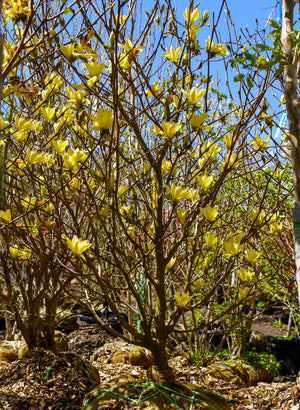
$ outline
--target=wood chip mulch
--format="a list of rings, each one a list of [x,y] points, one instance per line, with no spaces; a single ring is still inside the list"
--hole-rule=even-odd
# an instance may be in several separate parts
[[[95,349],[109,340],[108,335],[102,333],[95,329],[82,329],[69,335],[69,346],[71,346],[71,353],[62,353],[57,355],[41,349],[34,351],[32,355],[27,354],[23,358],[9,364],[0,363],[0,409],[7,410],[81,410],[84,396],[93,389],[95,381],[85,364]],[[269,410],[273,409],[294,410],[300,410],[300,383],[297,383],[296,376],[280,376],[270,383],[260,382],[256,385],[248,388],[242,387],[220,380],[210,379],[203,387],[218,393],[231,400],[230,405],[232,410]],[[146,377],[146,371],[137,366],[131,366],[127,364],[113,364],[92,362],[99,372],[100,384],[110,380],[120,374],[139,375]],[[198,366],[191,366],[186,358],[178,354],[169,361],[176,373],[178,381],[201,384],[202,369]],[[118,401],[110,400],[102,410],[141,410],[142,406],[122,400]],[[83,353],[79,355],[81,349]]]

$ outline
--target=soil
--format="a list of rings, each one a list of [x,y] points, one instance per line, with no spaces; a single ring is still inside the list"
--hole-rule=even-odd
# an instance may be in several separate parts
[[[99,379],[88,366],[90,357],[98,347],[104,346],[108,342],[115,341],[116,338],[96,325],[87,325],[79,321],[79,328],[68,334],[69,352],[57,355],[41,349],[26,354],[23,358],[9,364],[0,362],[0,409],[19,410],[77,410],[82,409],[83,397],[97,385],[105,383],[117,375],[126,373],[133,376],[141,375],[146,378],[146,371],[140,367],[126,364],[116,364],[93,362],[99,373]],[[261,409],[275,409],[300,410],[300,382],[295,375],[279,376],[269,383],[259,382],[256,386],[248,387],[241,387],[234,384],[215,379],[206,381],[205,388],[220,394],[229,399],[232,410]],[[191,366],[186,357],[181,355],[180,349],[176,349],[170,360],[170,364],[175,371],[178,381],[193,383],[200,383],[202,370],[198,365]],[[255,320],[253,327],[256,331],[260,331],[269,336],[285,336],[288,331],[287,325],[277,326],[271,325],[272,319],[269,315],[260,314]],[[114,410],[139,410],[143,408],[139,405],[123,400],[116,401],[111,400],[101,409]],[[0,340],[3,340],[4,332],[0,332]]]

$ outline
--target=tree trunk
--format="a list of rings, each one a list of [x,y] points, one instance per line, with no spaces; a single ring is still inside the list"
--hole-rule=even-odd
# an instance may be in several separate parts
[[[282,24],[281,41],[286,63],[284,72],[285,86],[285,93],[287,116],[289,124],[290,139],[291,145],[291,157],[293,172],[294,185],[295,207],[293,211],[293,217],[295,228],[294,230],[295,240],[296,281],[298,286],[298,300],[300,306],[300,152],[299,148],[300,144],[300,102],[297,95],[297,70],[298,66],[296,53],[293,49],[289,35],[293,29],[293,13],[295,4],[295,0],[282,0]]]
[[[152,348],[152,353],[154,357],[154,364],[148,369],[147,374],[148,378],[152,381],[156,383],[162,384],[166,383],[170,384],[175,381],[175,376],[173,371],[168,365],[168,355],[166,351],[166,341],[161,341],[157,340],[155,343],[153,350]]]

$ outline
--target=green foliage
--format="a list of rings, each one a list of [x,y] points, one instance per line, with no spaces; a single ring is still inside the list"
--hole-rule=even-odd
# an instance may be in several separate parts
[[[254,349],[244,349],[241,354],[240,358],[245,361],[251,365],[255,368],[261,368],[272,374],[277,375],[279,374],[280,367],[280,363],[279,363],[274,355],[270,354],[267,352],[258,352]]]
[[[248,348],[244,348],[239,356],[234,356],[236,359],[246,362],[252,366],[256,369],[262,368],[267,372],[275,375],[279,375],[280,365],[275,356],[266,352],[257,352],[255,348],[250,349]],[[228,349],[223,349],[219,352],[219,356],[223,360],[227,360],[232,358],[233,356],[231,356]]]

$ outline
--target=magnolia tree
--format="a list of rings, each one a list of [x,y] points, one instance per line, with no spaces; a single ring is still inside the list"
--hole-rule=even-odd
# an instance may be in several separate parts
[[[167,341],[181,323],[195,335],[195,350],[203,347],[205,334],[214,321],[224,320],[227,337],[244,324],[245,332],[235,336],[234,342],[240,348],[249,335],[258,290],[270,283],[274,274],[281,274],[288,265],[284,259],[270,253],[280,241],[286,199],[290,193],[290,182],[283,173],[289,163],[277,141],[268,141],[279,114],[266,105],[265,95],[276,84],[271,65],[261,59],[259,47],[250,49],[252,38],[242,44],[234,43],[229,34],[228,43],[222,43],[216,34],[217,22],[212,21],[207,11],[201,11],[191,3],[182,16],[176,15],[172,2],[154,2],[153,7],[145,13],[139,11],[137,2],[43,2],[26,4],[13,0],[2,4],[7,37],[4,41],[2,73],[1,161],[1,256],[2,304],[12,312],[29,347],[43,343],[53,350],[56,310],[61,296],[71,292],[70,284],[74,278],[81,288],[80,301],[102,322],[96,313],[97,303],[105,301],[124,329],[123,339],[151,350],[155,363],[148,375],[155,380],[169,382],[175,378],[168,364]],[[224,75],[230,75],[229,64],[239,70],[234,79],[236,86],[228,79],[228,99],[218,80],[212,77],[215,62],[224,64]],[[216,294],[222,284],[225,303],[220,309],[216,305]],[[241,315],[240,303],[250,303],[250,313]],[[121,314],[120,301],[127,308],[129,322]],[[273,192],[279,185],[280,193],[275,200]],[[210,33],[200,42],[201,32]],[[205,330],[201,337],[198,332],[200,325]]]

